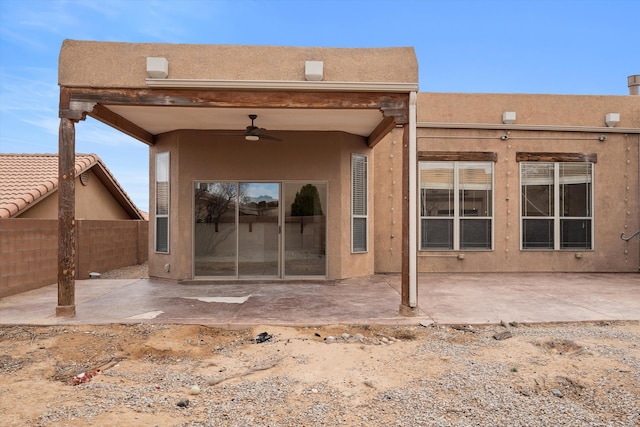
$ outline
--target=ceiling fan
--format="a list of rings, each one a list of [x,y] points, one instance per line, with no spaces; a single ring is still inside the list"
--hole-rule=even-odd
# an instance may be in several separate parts
[[[251,114],[247,116],[251,119],[251,125],[247,126],[244,134],[245,140],[250,141],[257,141],[261,139],[272,140],[277,141],[281,141],[281,139],[270,135],[265,134],[266,129],[258,127],[254,125],[254,120],[258,118],[256,114]]]

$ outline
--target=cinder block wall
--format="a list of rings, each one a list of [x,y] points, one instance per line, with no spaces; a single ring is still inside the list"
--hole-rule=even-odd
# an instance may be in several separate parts
[[[148,231],[148,222],[144,221],[83,220],[85,221],[77,221],[76,256],[76,279],[88,279],[90,272],[102,272],[125,266],[139,264],[147,261]]]
[[[56,283],[58,271],[58,221],[49,219],[2,219],[0,223],[0,297],[14,294]],[[139,264],[147,261],[148,253],[148,221],[112,221],[78,220],[76,224],[76,279],[87,279],[91,271],[100,272],[125,266]]]
[[[57,282],[57,220],[43,219],[1,219],[0,224],[0,297],[21,292],[51,284]]]

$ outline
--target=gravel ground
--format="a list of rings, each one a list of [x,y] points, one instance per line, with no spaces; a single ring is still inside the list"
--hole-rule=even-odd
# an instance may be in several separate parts
[[[145,263],[137,265],[128,266],[108,271],[100,274],[102,279],[129,279],[148,278],[148,263]]]
[[[68,327],[0,327],[0,411],[4,414],[2,426],[83,426],[124,425],[193,427],[206,426],[504,426],[640,426],[640,322],[593,323],[553,325],[509,325],[480,327],[339,325],[315,328],[268,328],[272,338],[258,345],[255,340],[262,328],[232,331],[191,325],[119,325]],[[102,273],[102,278],[129,279],[149,277],[146,263]],[[80,372],[94,372],[99,366],[101,373],[85,384],[69,385]],[[499,333],[507,331],[513,336],[504,340],[495,339]],[[195,384],[200,392],[191,392]]]
[[[127,425],[196,427],[201,426],[570,426],[640,426],[640,323],[602,323],[551,325],[511,325],[457,328],[445,326],[353,326],[341,325],[313,328],[268,328],[271,339],[259,344],[255,339],[263,329],[228,330],[189,325],[117,325],[70,327],[0,327],[0,408],[7,426],[44,426]],[[97,366],[103,367],[102,373],[88,382],[73,387],[68,383],[78,372],[87,372]],[[507,329],[513,337],[502,340],[494,338]],[[191,394],[193,385],[199,386],[199,393]]]

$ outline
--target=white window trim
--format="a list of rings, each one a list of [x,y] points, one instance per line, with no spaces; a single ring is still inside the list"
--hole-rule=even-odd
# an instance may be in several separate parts
[[[171,196],[170,198],[171,188],[170,181],[171,163],[170,152],[166,152],[156,153],[155,160],[155,175],[154,180],[155,192],[154,196],[155,200],[154,225],[154,249],[155,253],[166,254],[170,253],[170,210]],[[158,171],[159,173],[158,166],[159,162],[158,159],[162,156],[166,156],[166,163],[167,167],[166,171],[167,179],[167,214],[158,214]],[[166,218],[167,238],[166,251],[158,251],[158,218]]]
[[[369,203],[368,198],[368,191],[369,187],[368,182],[369,178],[368,167],[368,156],[361,154],[352,153],[351,160],[351,217],[350,221],[351,229],[351,253],[367,253],[369,245],[369,235],[368,207]],[[354,214],[354,182],[353,178],[355,161],[363,161],[364,163],[365,179],[364,180],[365,214]],[[354,248],[354,237],[355,231],[354,226],[354,219],[365,219],[365,246],[364,250]]]
[[[528,252],[531,251],[571,251],[575,252],[586,251],[593,251],[595,246],[594,240],[595,236],[594,229],[595,224],[594,215],[594,194],[595,170],[593,162],[583,162],[591,164],[591,184],[590,205],[588,208],[591,216],[581,217],[561,217],[560,212],[560,164],[567,162],[542,162],[552,164],[554,168],[553,171],[553,197],[554,211],[552,216],[540,217],[527,217],[523,215],[522,196],[523,177],[522,176],[524,164],[537,163],[535,162],[519,162],[519,191],[520,243],[520,250]],[[523,225],[525,219],[553,219],[554,234],[553,237],[554,241],[554,245],[553,249],[539,248],[524,248],[523,235]],[[560,223],[562,219],[584,219],[586,218],[590,219],[591,228],[590,232],[591,238],[591,246],[589,249],[583,248],[561,248],[561,238]]]
[[[494,224],[495,210],[495,170],[493,162],[477,161],[438,161],[431,160],[427,161],[420,161],[419,163],[453,163],[453,182],[454,186],[453,191],[453,216],[442,217],[434,216],[423,216],[420,214],[422,210],[421,201],[421,183],[418,181],[418,194],[419,224],[418,231],[419,241],[418,250],[426,252],[431,251],[491,251],[495,250],[495,228]],[[466,163],[488,163],[491,167],[491,215],[488,216],[476,217],[476,219],[489,219],[491,228],[490,248],[460,248],[460,224],[462,219],[472,219],[460,215],[460,198],[459,165]],[[422,227],[423,219],[445,219],[453,221],[453,249],[437,248],[422,248]]]

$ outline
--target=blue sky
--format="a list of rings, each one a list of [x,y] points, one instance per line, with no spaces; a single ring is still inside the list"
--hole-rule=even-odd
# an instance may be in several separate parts
[[[588,94],[627,95],[626,76],[640,73],[640,0],[340,0],[100,0],[2,0],[0,4],[0,153],[56,153],[58,145],[58,111],[57,60],[62,41],[66,39],[135,42],[361,47],[414,46],[418,58],[420,91],[439,92]],[[76,126],[76,152],[98,154],[138,206],[148,210],[148,147],[89,118]]]

